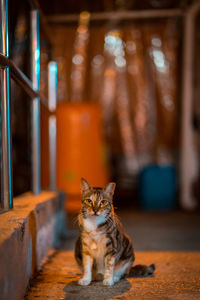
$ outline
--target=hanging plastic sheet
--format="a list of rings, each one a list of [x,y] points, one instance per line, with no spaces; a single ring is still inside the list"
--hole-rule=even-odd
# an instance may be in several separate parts
[[[127,72],[129,80],[129,90],[131,102],[130,107],[132,115],[132,121],[134,126],[135,134],[135,142],[137,149],[137,156],[140,168],[150,163],[152,163],[153,159],[153,148],[155,141],[155,129],[156,131],[155,123],[156,117],[154,92],[151,87],[151,83],[148,76],[148,62],[145,51],[143,31],[141,26],[134,25],[132,29],[128,29],[126,32],[126,42],[127,64]]]
[[[86,53],[89,35],[88,25],[90,18],[90,14],[87,12],[82,12],[80,15],[79,25],[77,29],[76,34],[74,45],[74,53],[72,59],[71,85],[71,101],[79,101],[83,100],[83,96],[85,80],[86,66],[86,60],[87,56]]]
[[[177,57],[179,41],[177,22],[173,20],[158,20],[129,23],[124,26],[113,24],[90,26],[90,40],[85,40],[80,49],[75,42],[72,48],[73,43],[67,43],[67,39],[64,39],[62,48],[61,43],[63,36],[67,35],[70,40],[77,41],[77,27],[54,28],[54,35],[60,35],[60,43],[55,52],[58,57],[62,57],[62,74],[68,74],[63,76],[63,86],[70,86],[71,93],[60,92],[59,99],[72,100],[88,99],[87,101],[99,102],[102,107],[104,123],[104,132],[109,149],[111,165],[114,162],[113,174],[118,174],[118,180],[123,176],[137,176],[139,170],[152,163],[165,164],[173,164],[177,146],[178,134],[177,124],[178,120],[178,77],[177,73],[178,61]],[[74,69],[83,67],[84,81],[72,81]],[[76,54],[85,56],[87,52],[87,61]],[[72,68],[69,67],[72,60]],[[74,88],[73,84],[79,85]]]
[[[106,125],[106,130],[111,142],[112,138],[111,136],[113,125],[113,120],[112,116],[115,114],[117,119],[119,132],[120,136],[121,146],[123,153],[120,160],[120,165],[124,164],[122,169],[126,169],[127,174],[133,174],[137,172],[138,168],[135,144],[135,140],[130,112],[130,97],[127,84],[126,67],[125,48],[125,44],[122,38],[122,32],[119,30],[112,30],[105,35],[104,54],[106,57],[107,66],[106,66],[104,74],[104,92],[102,96],[102,102],[104,109],[104,117]]]
[[[173,164],[175,147],[177,140],[177,89],[178,85],[177,72],[177,48],[178,44],[176,27],[176,23],[172,21],[161,24],[159,27],[153,24],[150,26],[145,26],[144,30],[147,50],[148,48],[148,55],[151,62],[152,72],[152,83],[155,87],[156,111],[157,124],[156,143],[155,147],[156,161],[160,164]]]

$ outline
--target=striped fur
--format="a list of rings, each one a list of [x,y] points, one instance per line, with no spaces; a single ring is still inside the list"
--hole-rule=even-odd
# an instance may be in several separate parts
[[[103,280],[103,285],[112,285],[117,282],[126,275],[130,274],[145,276],[152,274],[155,268],[153,264],[149,267],[141,265],[132,267],[135,258],[133,246],[131,240],[125,233],[122,225],[114,211],[112,200],[115,188],[115,183],[110,183],[104,188],[90,187],[85,179],[81,179],[82,199],[82,208],[78,218],[80,230],[80,235],[76,243],[75,250],[75,257],[78,264],[83,272],[83,276],[79,281],[79,285],[88,285],[93,280]]]

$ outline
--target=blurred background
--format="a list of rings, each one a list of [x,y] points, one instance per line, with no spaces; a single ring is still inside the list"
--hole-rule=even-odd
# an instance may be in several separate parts
[[[53,1],[39,0],[38,3],[45,17],[45,32],[41,32],[41,91],[47,96],[47,65],[50,58],[55,60],[58,65],[57,150],[57,187],[67,192],[66,210],[75,213],[80,209],[80,178],[84,177],[92,186],[104,186],[110,181],[115,181],[117,185],[115,205],[120,208],[132,207],[137,209],[155,211],[170,211],[184,209],[199,211],[200,197],[200,155],[199,140],[200,118],[200,59],[199,55],[200,43],[200,20],[198,11],[194,13],[193,8],[198,1],[186,0],[106,0]],[[24,99],[28,96],[12,80],[12,128],[14,197],[30,189],[31,176],[30,133],[30,103]],[[26,75],[30,76],[29,19],[30,6],[28,1],[10,1],[11,16],[10,21],[11,57]],[[47,188],[49,183],[48,161],[49,157],[48,142],[48,115],[41,105],[42,183],[43,188]],[[189,31],[191,18],[194,24],[194,34],[192,38]],[[186,82],[189,70],[189,82]],[[191,37],[193,42],[188,44]],[[189,17],[187,22],[186,12]]]

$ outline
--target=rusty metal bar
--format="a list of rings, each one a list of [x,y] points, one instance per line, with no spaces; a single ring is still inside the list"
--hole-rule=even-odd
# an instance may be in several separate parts
[[[49,159],[50,179],[50,189],[52,190],[56,190],[56,137],[57,133],[56,120],[56,115],[54,114],[50,114],[49,119]],[[57,101],[57,66],[56,62],[51,61],[48,65],[48,91],[49,105],[49,109],[52,113],[54,112],[55,113]]]
[[[4,210],[8,210],[13,207],[12,186],[12,172],[11,149],[11,140],[10,107],[10,72],[9,67],[5,67],[7,68],[0,69],[1,89],[1,95],[0,93],[1,101],[1,121],[2,143],[2,184],[1,205]],[[8,0],[1,0],[0,15],[0,53],[7,57],[9,56],[9,49],[8,26]]]
[[[111,21],[118,20],[129,20],[140,19],[159,18],[180,17],[184,15],[184,11],[181,9],[154,9],[150,10],[145,10],[125,11],[103,12],[91,13],[90,16],[90,21],[94,21],[113,20]],[[80,15],[78,14],[58,14],[56,15],[51,15],[47,17],[47,21],[50,23],[63,23],[78,22]]]
[[[31,108],[31,127],[32,149],[32,192],[37,195],[41,193],[41,175],[40,140],[40,99],[41,98],[37,97],[32,99]],[[37,10],[32,10],[31,13],[31,70],[31,74],[33,85],[34,90],[39,91],[40,87],[40,51],[39,28],[39,14]]]

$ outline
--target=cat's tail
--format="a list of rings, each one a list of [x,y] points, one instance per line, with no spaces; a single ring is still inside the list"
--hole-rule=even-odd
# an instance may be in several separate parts
[[[128,275],[128,277],[145,277],[153,275],[153,274],[155,270],[155,266],[156,265],[152,264],[149,266],[139,264],[135,266],[132,266]]]

